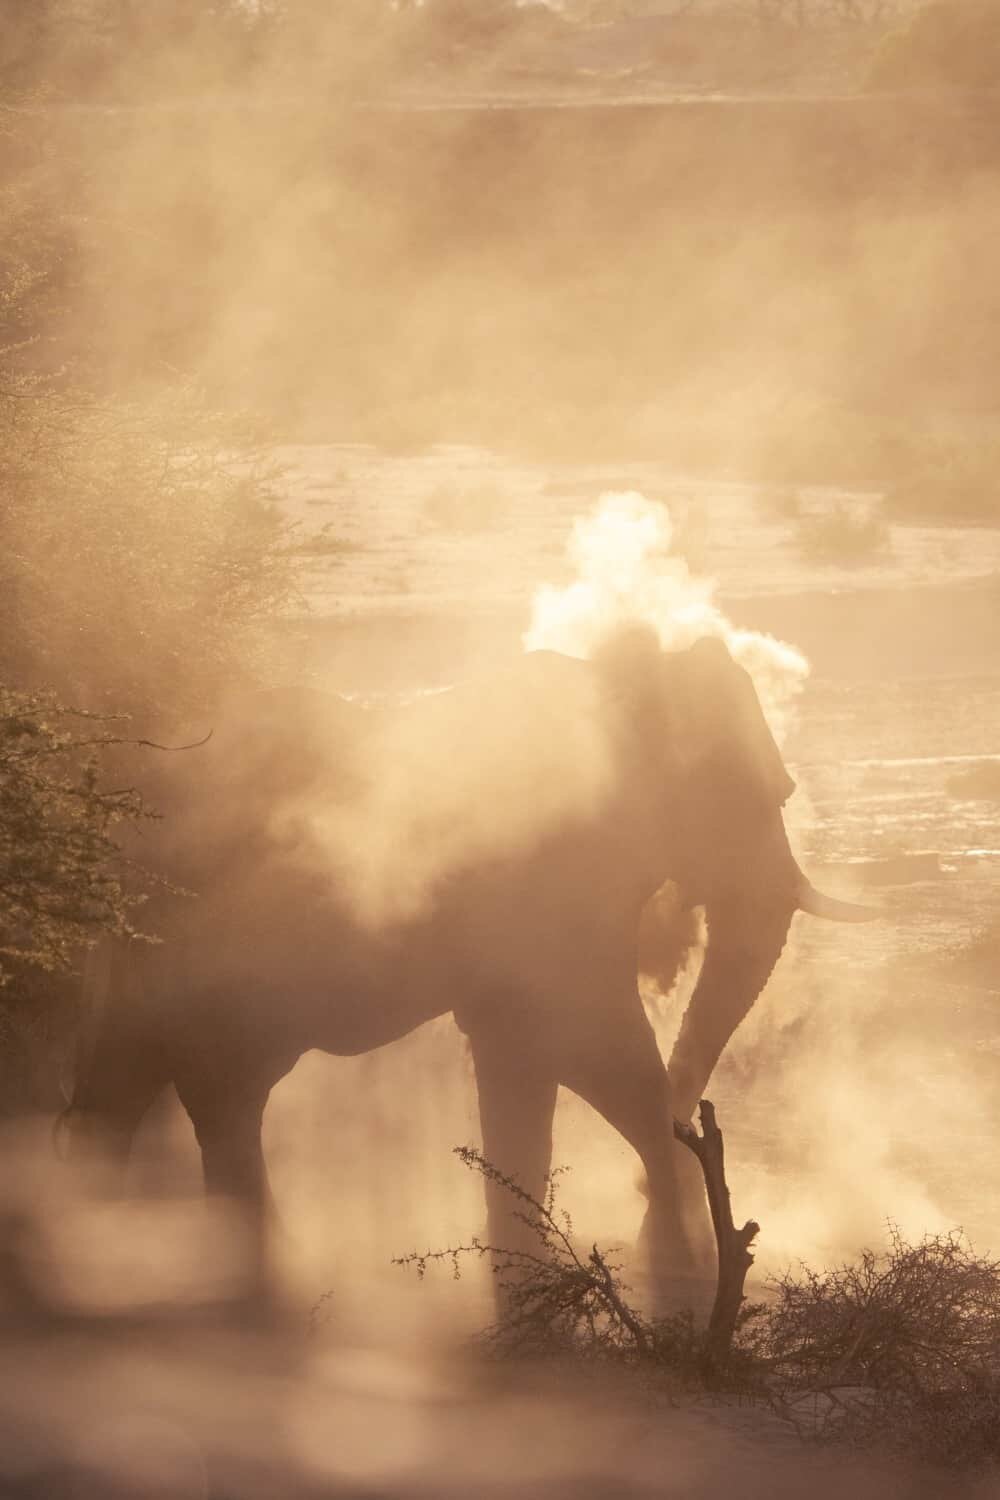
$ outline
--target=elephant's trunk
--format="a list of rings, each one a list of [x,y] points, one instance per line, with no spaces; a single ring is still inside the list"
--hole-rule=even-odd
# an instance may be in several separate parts
[[[878,914],[859,905],[823,895],[813,887],[794,860],[780,815],[764,836],[748,843],[732,864],[739,870],[739,884],[727,879],[706,894],[705,905],[708,928],[708,946],[697,983],[682,1023],[669,1064],[673,1111],[680,1120],[688,1121],[703,1094],[723,1049],[764,988],[783,950],[794,911],[799,910],[833,920],[856,922],[869,920]]]
[[[685,1014],[669,1062],[673,1114],[686,1122],[703,1096],[713,1070],[728,1041],[765,986],[783,950],[795,907],[790,900],[768,908],[756,903],[736,909],[729,903],[707,906],[708,945],[699,978]]]
[[[709,1079],[727,1043],[764,988],[784,948],[791,921],[807,882],[791,851],[782,817],[779,812],[755,827],[750,826],[731,834],[729,857],[703,891],[709,941],[699,976],[681,1025],[669,1063],[673,1112],[678,1119],[688,1121],[704,1093]]]

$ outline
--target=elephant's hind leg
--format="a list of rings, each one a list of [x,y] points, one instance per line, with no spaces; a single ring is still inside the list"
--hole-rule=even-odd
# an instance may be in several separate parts
[[[550,1071],[534,1063],[530,1044],[519,1045],[515,1039],[493,1035],[470,1036],[475,1064],[484,1158],[537,1202],[544,1201],[552,1152],[552,1129],[558,1084]],[[500,1250],[538,1252],[540,1244],[520,1214],[524,1207],[503,1184],[487,1179],[485,1184],[489,1243]],[[497,1293],[502,1304],[502,1288]]]
[[[244,1270],[240,1300],[259,1304],[269,1301],[272,1288],[269,1248],[270,1194],[261,1140],[263,1114],[270,1089],[236,1093],[193,1089],[180,1080],[177,1091],[192,1121],[201,1154],[206,1192],[213,1198],[225,1200],[235,1215],[234,1231],[238,1238]]]

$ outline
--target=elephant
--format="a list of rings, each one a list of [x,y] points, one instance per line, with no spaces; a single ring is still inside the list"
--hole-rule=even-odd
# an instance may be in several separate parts
[[[649,1188],[643,1241],[659,1274],[690,1268],[691,1241],[679,1190],[673,1119],[689,1119],[724,1048],[768,981],[796,910],[851,921],[870,913],[817,893],[791,854],[781,811],[793,787],[749,676],[716,637],[668,652],[645,626],[617,631],[588,661],[548,651],[527,652],[509,669],[402,706],[366,706],[309,688],[247,696],[230,706],[208,744],[165,759],[155,799],[166,815],[141,850],[169,882],[151,902],[159,943],[124,943],[103,960],[102,992],[68,1112],[124,1161],[139,1120],[171,1080],[195,1127],[207,1190],[237,1199],[262,1247],[268,1195],[260,1127],[269,1092],[309,1048],[346,1057],[381,1047],[449,1011],[465,1035],[474,1062],[484,1157],[539,1199],[551,1165],[553,1113],[560,1084],[590,1104],[637,1153]],[[665,1064],[639,994],[640,969],[669,988],[701,908],[709,934],[703,962],[671,1056]],[[489,1242],[504,1245],[516,1231],[503,1187],[486,1182]]]

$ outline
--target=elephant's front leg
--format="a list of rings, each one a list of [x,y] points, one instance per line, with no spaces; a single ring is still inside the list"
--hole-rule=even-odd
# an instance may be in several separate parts
[[[632,994],[623,1008],[605,1013],[614,1020],[571,1061],[564,1081],[598,1112],[633,1146],[643,1166],[648,1186],[649,1203],[640,1239],[647,1255],[657,1308],[664,1311],[676,1303],[678,1278],[688,1277],[697,1271],[680,1210],[673,1129],[674,1115],[670,1085],[653,1030],[643,1011],[638,993]]]
[[[475,1065],[484,1159],[538,1202],[544,1202],[552,1152],[552,1126],[558,1085],[550,1070],[539,1065],[528,1038],[493,1030],[469,1032]],[[489,1244],[500,1250],[538,1254],[540,1243],[524,1220],[524,1206],[503,1184],[487,1178],[485,1185]],[[499,1311],[504,1312],[504,1287],[498,1282],[495,1289]],[[494,1265],[501,1263],[501,1257],[494,1257]]]

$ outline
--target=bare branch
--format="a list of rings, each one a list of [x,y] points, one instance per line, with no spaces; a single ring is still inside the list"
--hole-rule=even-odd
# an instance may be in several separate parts
[[[698,1106],[702,1132],[701,1137],[691,1124],[674,1121],[674,1136],[697,1156],[703,1172],[718,1252],[718,1282],[706,1338],[706,1366],[710,1369],[719,1369],[728,1358],[744,1296],[745,1277],[754,1259],[748,1248],[759,1232],[759,1225],[749,1220],[738,1231],[734,1225],[728,1187],[725,1179],[723,1136],[717,1125],[713,1104],[703,1099]]]

